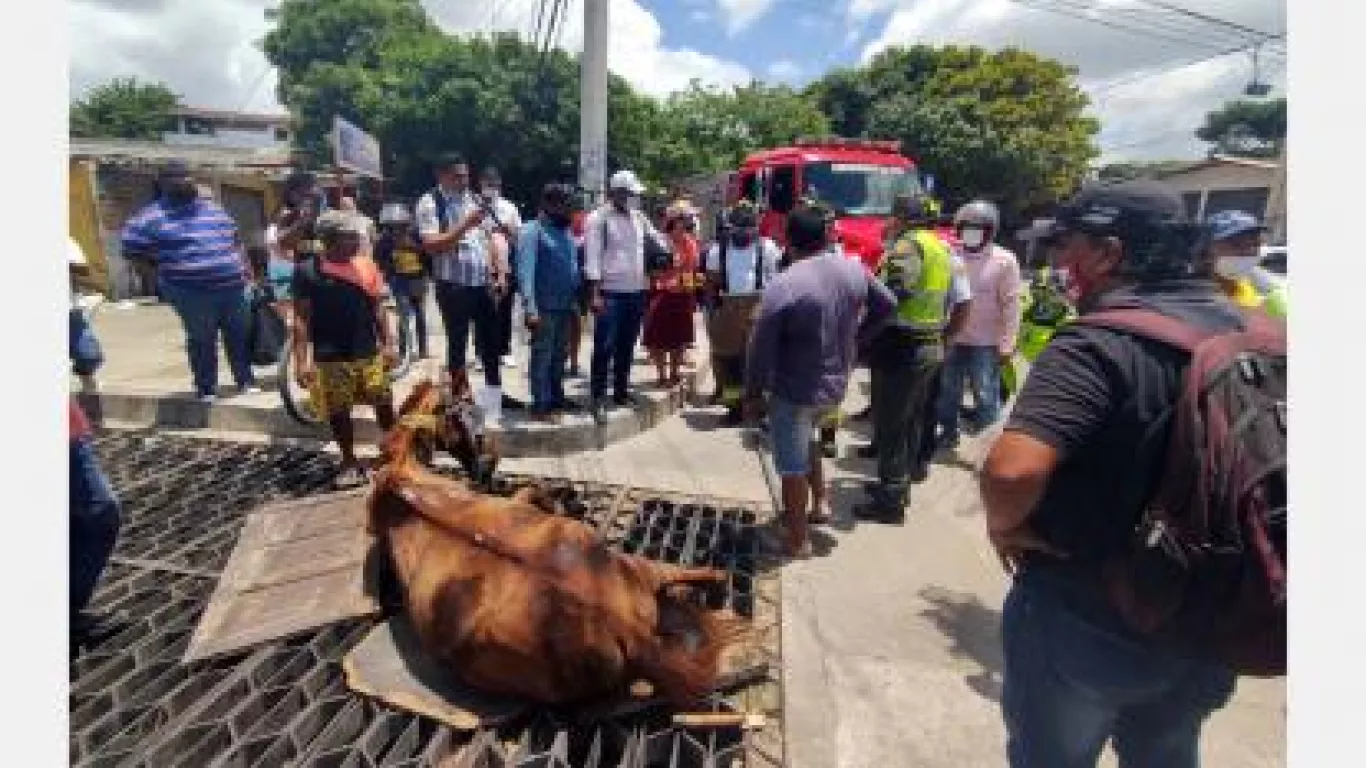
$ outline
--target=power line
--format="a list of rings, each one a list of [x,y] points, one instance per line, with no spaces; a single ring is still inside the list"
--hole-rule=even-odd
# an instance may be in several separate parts
[[[1190,46],[1209,47],[1217,42],[1212,40],[1199,40],[1184,36],[1178,36],[1148,25],[1134,24],[1134,17],[1128,17],[1128,24],[1094,15],[1090,13],[1101,10],[1098,6],[1073,0],[1011,0],[1027,8],[1094,24],[1132,35]]]
[[[1190,60],[1183,63],[1155,71],[1139,73],[1102,84],[1097,88],[1092,90],[1090,95],[1094,98],[1111,91],[1117,88],[1168,74],[1231,55],[1253,49],[1258,43],[1246,44],[1217,53]]]
[[[1180,15],[1243,32],[1255,36],[1269,39],[1278,35],[1274,35],[1233,22],[1159,0],[1139,0],[1148,5],[1157,7]]]

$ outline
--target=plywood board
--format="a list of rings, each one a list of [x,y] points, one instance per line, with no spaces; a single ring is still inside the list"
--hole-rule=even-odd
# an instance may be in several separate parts
[[[375,698],[397,708],[434,719],[458,730],[467,731],[496,726],[529,711],[533,705],[516,700],[483,694],[458,681],[450,672],[434,664],[422,650],[410,622],[401,615],[379,625],[342,661],[348,689]],[[767,662],[756,658],[749,648],[737,648],[724,656],[717,690],[744,686],[763,678],[769,670]],[[577,715],[584,720],[617,718],[662,703],[658,698],[639,698],[580,710]]]
[[[232,555],[221,574],[216,590],[197,627],[183,659],[188,662],[241,650],[265,642],[305,632],[337,621],[379,614],[372,567],[373,538],[364,532],[366,489],[353,490],[273,504],[249,514]]]

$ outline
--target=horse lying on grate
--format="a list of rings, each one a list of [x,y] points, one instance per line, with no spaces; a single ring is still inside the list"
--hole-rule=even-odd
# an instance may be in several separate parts
[[[383,460],[370,501],[368,525],[388,557],[408,614],[425,651],[473,688],[551,705],[624,695],[633,682],[645,680],[661,695],[679,707],[694,704],[717,684],[723,651],[743,637],[743,622],[732,613],[703,608],[692,600],[695,585],[723,582],[727,575],[717,569],[676,567],[613,551],[585,523],[548,513],[538,491],[526,488],[509,498],[481,494],[468,483],[431,473],[418,460],[414,429],[401,423],[385,438]]]

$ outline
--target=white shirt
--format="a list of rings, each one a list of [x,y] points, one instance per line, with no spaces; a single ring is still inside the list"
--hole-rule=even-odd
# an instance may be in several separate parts
[[[726,259],[727,270],[725,292],[730,295],[743,295],[756,293],[759,289],[756,285],[756,259],[762,255],[763,286],[769,286],[776,275],[781,257],[781,250],[773,240],[765,237],[759,237],[750,245],[744,248],[739,248],[732,243],[728,244]],[[720,243],[714,243],[708,251],[705,260],[705,270],[710,273],[719,273],[721,269],[720,256]]]
[[[633,210],[629,215],[620,213],[610,206],[595,209],[586,219],[584,233],[585,262],[584,267],[585,278],[590,281],[600,281],[601,290],[611,292],[631,292],[646,291],[647,285],[644,258],[644,237],[648,236],[663,244],[664,238],[641,212]]]
[[[489,270],[489,243],[487,233],[481,226],[468,230],[455,247],[449,250],[435,255],[433,262],[435,278],[439,281],[472,287],[480,287],[488,284]],[[435,196],[429,192],[420,198],[415,211],[416,224],[419,236],[425,239],[442,234]],[[457,195],[443,190],[447,205],[447,231],[454,229],[465,217],[471,206],[478,205],[468,193]]]
[[[499,195],[492,204],[492,208],[497,217],[498,221],[512,232],[512,241],[515,242],[522,223],[518,209],[513,203]],[[492,216],[486,215],[481,225],[487,232],[492,233],[496,226]]]

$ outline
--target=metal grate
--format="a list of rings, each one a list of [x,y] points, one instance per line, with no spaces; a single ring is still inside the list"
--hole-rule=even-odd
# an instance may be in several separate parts
[[[170,437],[146,431],[110,431],[96,436],[97,452],[125,507],[120,541],[89,609],[105,626],[99,638],[74,652],[70,667],[70,752],[73,766],[414,766],[648,768],[671,766],[775,766],[783,764],[778,665],[778,600],[775,564],[758,555],[755,528],[763,516],[756,507],[589,483],[548,481],[567,514],[597,528],[619,549],[674,563],[715,566],[729,572],[728,584],[705,595],[712,607],[728,606],[755,621],[757,639],[753,651],[770,662],[768,679],[710,699],[710,709],[765,714],[763,730],[678,728],[667,710],[656,708],[604,722],[586,722],[574,711],[540,711],[497,729],[465,733],[351,693],[346,687],[340,661],[371,629],[370,621],[340,622],[310,635],[269,643],[245,653],[184,665],[179,660],[235,543],[246,513],[265,502],[326,492],[332,458],[312,449]],[[496,491],[507,494],[534,478],[502,477]]]

